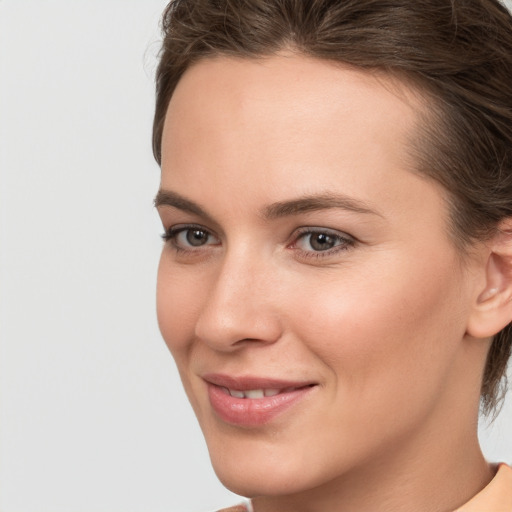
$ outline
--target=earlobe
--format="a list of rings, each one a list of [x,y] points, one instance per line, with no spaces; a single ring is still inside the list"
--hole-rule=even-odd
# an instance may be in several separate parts
[[[485,265],[485,283],[478,295],[469,319],[467,329],[467,334],[476,338],[490,338],[499,332],[512,321],[512,219],[508,219],[501,224],[495,236],[487,245],[488,253]]]

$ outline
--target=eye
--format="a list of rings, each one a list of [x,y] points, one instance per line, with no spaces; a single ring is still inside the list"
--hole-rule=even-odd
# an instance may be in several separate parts
[[[183,245],[189,245],[194,247],[198,247],[207,244],[210,237],[208,233],[204,230],[200,229],[186,229],[176,234],[175,240],[176,242]]]
[[[323,228],[308,228],[299,232],[292,247],[310,255],[320,256],[320,253],[332,254],[341,250],[345,250],[351,247],[355,244],[355,240],[348,235]]]
[[[303,250],[310,248],[316,251],[325,251],[330,249],[334,247],[339,242],[335,236],[330,235],[326,233],[309,233],[302,237],[299,244]]]
[[[176,249],[183,250],[192,250],[206,246],[219,244],[219,240],[208,230],[201,226],[185,226],[173,226],[166,231],[162,237],[166,241],[170,242]]]

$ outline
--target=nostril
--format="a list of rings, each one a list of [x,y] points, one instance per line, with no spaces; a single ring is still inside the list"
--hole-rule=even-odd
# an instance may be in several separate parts
[[[233,347],[240,347],[255,345],[265,345],[269,344],[274,343],[275,339],[268,339],[261,337],[263,338],[244,338],[239,340],[234,343],[233,342]]]

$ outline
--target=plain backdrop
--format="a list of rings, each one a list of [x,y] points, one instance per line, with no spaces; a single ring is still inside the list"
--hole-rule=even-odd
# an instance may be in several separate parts
[[[237,502],[239,498],[222,488],[212,472],[202,437],[180,385],[174,364],[159,334],[156,323],[154,297],[161,228],[151,202],[159,184],[159,170],[152,157],[150,140],[153,108],[153,78],[159,43],[158,22],[165,0],[0,0],[0,512],[200,512]],[[481,428],[482,443],[488,459],[512,462],[512,397],[491,429]]]

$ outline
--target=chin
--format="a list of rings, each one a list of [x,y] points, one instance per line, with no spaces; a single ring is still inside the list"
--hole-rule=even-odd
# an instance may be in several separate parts
[[[223,485],[231,491],[239,495],[247,497],[284,495],[293,494],[304,490],[308,487],[306,483],[296,479],[296,469],[293,473],[289,473],[281,468],[275,467],[270,471],[266,464],[259,467],[246,463],[246,461],[241,461],[228,468],[214,464],[214,469],[217,476]],[[277,467],[279,462],[275,462]]]
[[[245,449],[245,453],[229,453],[224,450],[219,453],[211,453],[212,464],[217,477],[226,488],[235,493],[245,497],[268,496],[290,495],[303,492],[321,485],[329,476],[315,472],[314,468],[319,466],[313,462],[304,460],[300,454],[300,450],[292,450],[289,454],[283,452],[286,450],[277,450],[273,447],[263,447],[258,450]]]

